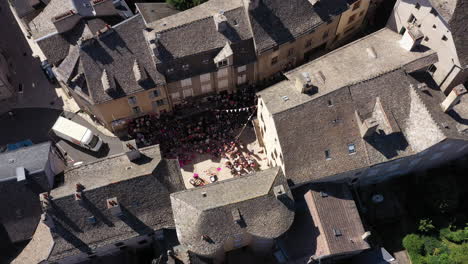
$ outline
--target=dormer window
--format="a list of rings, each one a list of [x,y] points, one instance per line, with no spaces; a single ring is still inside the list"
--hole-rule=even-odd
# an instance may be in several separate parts
[[[189,64],[185,64],[182,66],[183,70],[189,70]]]
[[[208,64],[209,63],[209,59],[205,59],[201,62],[204,64]]]
[[[218,62],[218,67],[224,67],[228,65],[228,61],[229,60],[225,59]]]
[[[169,74],[174,72],[174,68],[168,68],[167,71],[168,75]]]

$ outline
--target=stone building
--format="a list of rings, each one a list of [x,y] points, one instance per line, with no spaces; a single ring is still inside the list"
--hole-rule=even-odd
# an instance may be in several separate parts
[[[280,247],[281,251],[288,259],[287,263],[321,263],[325,264],[340,263],[351,263],[351,259],[358,255],[369,254],[371,245],[369,239],[372,234],[366,230],[360,216],[360,210],[354,200],[352,190],[347,183],[339,183],[328,182],[324,183],[310,183],[294,189],[293,193],[296,200],[297,207],[294,221],[291,227],[285,235],[278,239],[277,243]],[[378,261],[374,262],[361,262],[363,263],[382,263]]]
[[[400,42],[401,36],[388,29],[383,29],[285,74],[287,80],[258,93],[257,135],[264,148],[271,166],[281,166],[287,178],[297,185],[312,181],[362,178],[368,183],[382,181],[389,177],[436,165],[467,153],[467,125],[464,119],[468,114],[464,94],[467,90],[461,85],[447,97],[435,86],[431,85],[431,79],[421,82],[419,69],[424,69],[438,60],[435,51],[416,46],[409,50]]]
[[[133,254],[145,248],[154,251],[154,254],[162,253],[166,239],[166,230],[174,229],[174,225],[169,194],[184,189],[177,160],[163,160],[158,145],[137,150],[133,150],[69,169],[65,173],[63,184],[56,189],[40,194],[43,214],[33,239],[13,263],[81,263],[98,259],[105,260],[110,258],[109,263],[119,263],[138,262],[138,254]],[[121,258],[112,258],[118,254]]]
[[[52,0],[41,11],[33,12],[34,16],[25,20],[31,35],[44,55],[54,67],[58,79],[82,109],[92,115],[109,129],[116,130],[123,128],[128,120],[141,115],[172,110],[174,105],[192,98],[201,98],[217,92],[232,92],[239,88],[265,80],[323,53],[337,43],[353,35],[361,26],[369,4],[369,0],[353,0],[321,1],[299,0],[290,1],[274,0],[230,1],[212,0],[183,12],[174,12],[161,4],[149,3],[137,5],[138,14],[128,19],[128,11],[123,11],[124,1]],[[156,8],[161,8],[161,15],[156,15]]]
[[[262,255],[271,253],[274,245],[274,240],[289,229],[294,219],[294,201],[286,180],[280,168],[276,167],[239,178],[235,178],[215,183],[202,187],[187,190],[171,194],[171,200],[177,233],[180,243],[189,251],[197,255],[213,259],[215,263],[222,263],[225,257],[225,252],[248,246],[255,254]]]
[[[451,0],[447,1],[437,0],[398,0],[396,3],[387,25],[391,29],[403,35],[408,33],[411,28],[415,29],[423,35],[422,44],[430,48],[438,53],[439,61],[433,65],[428,70],[436,82],[444,93],[447,94],[456,86],[468,80],[468,35],[466,31],[466,22],[468,19],[468,1],[464,0]]]
[[[48,142],[43,143],[3,153],[0,156],[0,201],[1,199],[0,208],[2,212],[0,215],[0,247],[30,239],[33,235],[36,227],[41,215],[41,208],[38,194],[52,190],[57,175],[61,173],[66,166],[54,146]]]

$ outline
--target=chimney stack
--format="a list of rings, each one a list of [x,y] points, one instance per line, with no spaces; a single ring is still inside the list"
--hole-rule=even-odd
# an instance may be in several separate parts
[[[376,132],[378,125],[379,125],[376,119],[372,117],[368,118],[363,121],[362,120],[358,112],[356,110],[355,113],[356,119],[357,121],[361,136],[363,138],[369,137],[371,135]]]
[[[218,32],[223,32],[227,30],[228,23],[227,20],[226,16],[224,15],[224,11],[220,11],[220,12],[216,14],[213,16],[216,28]]]
[[[68,31],[74,28],[77,23],[81,20],[81,16],[74,10],[70,10],[57,16],[52,19],[52,23],[53,23],[58,33],[63,33]]]
[[[452,109],[456,104],[458,104],[462,96],[467,93],[467,89],[465,88],[463,84],[461,84],[457,86],[453,88],[453,89],[446,98],[441,104],[442,110],[446,113]]]
[[[130,161],[134,161],[139,159],[141,157],[141,153],[138,149],[137,145],[136,144],[136,140],[130,140],[128,141],[124,141],[123,144],[124,151]]]
[[[24,167],[17,167],[16,170],[16,174],[17,182],[20,182],[25,184],[26,182],[27,184],[26,176],[26,172]]]
[[[39,194],[39,196],[40,200],[43,211],[45,212],[51,209],[51,199],[50,195],[46,192]]]
[[[107,207],[113,216],[120,217],[123,215],[122,209],[120,206],[116,197],[111,198],[107,199]]]
[[[305,93],[312,88],[312,81],[309,73],[307,72],[303,72],[297,76],[296,79],[295,86],[296,90],[300,92],[301,93]]]
[[[76,201],[80,204],[82,204],[83,200],[83,190],[85,189],[84,186],[79,183],[77,183],[76,186],[76,188],[74,196]]]
[[[94,0],[92,1],[93,9],[94,9],[93,12],[94,16],[109,16],[118,15],[118,12],[114,5],[112,0]]]
[[[412,51],[415,47],[419,46],[424,36],[420,29],[416,26],[410,25],[404,34],[400,41],[400,46],[404,49],[408,51]]]

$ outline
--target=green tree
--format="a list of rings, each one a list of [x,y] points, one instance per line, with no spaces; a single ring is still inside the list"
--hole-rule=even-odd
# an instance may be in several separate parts
[[[419,221],[419,225],[418,230],[421,232],[426,234],[432,232],[434,229],[435,228],[433,224],[432,225],[432,220],[428,219],[422,219]]]
[[[207,1],[208,0],[166,0],[167,3],[171,5],[178,10],[180,10],[182,11],[193,7],[201,4]]]

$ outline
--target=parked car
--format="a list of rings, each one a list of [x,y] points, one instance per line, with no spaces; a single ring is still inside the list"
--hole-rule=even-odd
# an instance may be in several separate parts
[[[56,83],[56,78],[54,72],[52,71],[52,67],[47,60],[45,60],[41,62],[41,67],[43,71],[44,72],[46,77],[50,82],[55,83]]]

